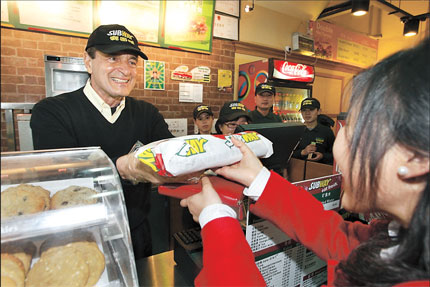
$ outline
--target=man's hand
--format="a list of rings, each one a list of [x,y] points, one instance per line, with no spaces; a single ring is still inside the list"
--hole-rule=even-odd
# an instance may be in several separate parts
[[[313,152],[313,156],[310,158],[307,159],[310,161],[318,161],[322,159],[323,158],[323,154],[319,152]]]
[[[311,153],[315,153],[316,151],[316,145],[311,143],[312,144],[307,145],[301,152],[302,157],[303,156],[306,156]]]
[[[151,167],[143,163],[137,158],[135,157],[134,152],[120,157],[117,159],[116,164],[117,169],[122,179],[130,180],[134,184],[141,182],[150,182],[155,184],[174,183],[184,183],[197,182],[200,178],[203,173],[203,171],[174,177],[162,176],[157,173],[153,171]]]
[[[192,215],[194,221],[198,222],[200,214],[204,208],[210,205],[222,203],[222,202],[218,194],[214,189],[208,177],[202,177],[202,192],[198,193],[180,201],[180,205],[183,207],[187,207]]]

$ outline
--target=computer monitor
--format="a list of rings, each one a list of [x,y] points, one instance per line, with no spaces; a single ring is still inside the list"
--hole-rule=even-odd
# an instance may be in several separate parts
[[[279,173],[286,167],[288,162],[291,157],[293,151],[300,140],[305,127],[302,123],[298,122],[292,123],[271,123],[255,124],[241,125],[239,129],[245,131],[255,131],[269,139],[273,144],[273,150],[274,152],[272,156],[266,159],[261,159],[264,166],[270,170],[273,170]]]

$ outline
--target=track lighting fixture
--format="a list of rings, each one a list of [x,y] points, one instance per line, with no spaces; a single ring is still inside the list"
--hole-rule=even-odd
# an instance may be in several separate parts
[[[245,12],[247,13],[253,10],[254,8],[254,0],[252,0],[252,6],[248,5],[245,6]]]
[[[351,3],[351,13],[355,16],[361,16],[367,14],[367,13],[369,9],[369,0],[352,0]]]
[[[414,36],[418,33],[419,25],[420,20],[419,19],[411,18],[413,19],[408,19],[404,24],[404,28],[403,35],[408,37],[410,36]]]

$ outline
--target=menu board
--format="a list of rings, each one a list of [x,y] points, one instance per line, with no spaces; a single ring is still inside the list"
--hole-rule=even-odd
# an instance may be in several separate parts
[[[9,22],[8,7],[8,1],[1,1],[1,21],[4,22]]]
[[[1,1],[1,25],[5,27],[84,37],[88,37],[95,28],[102,24],[120,24],[126,26],[136,37],[140,44],[207,53],[212,52],[212,41],[214,9],[214,1],[197,0],[167,1],[118,1],[99,0],[95,1]]]
[[[211,50],[212,40],[212,33],[214,9],[214,1],[165,1],[164,41],[164,45],[169,46],[181,47],[187,49],[191,48],[193,49],[206,51]]]
[[[144,42],[159,43],[159,23],[161,7],[161,1],[156,1],[99,1],[97,9],[99,21],[101,25],[110,24],[115,24],[120,23],[129,29],[135,35],[139,42]]]
[[[54,29],[65,30],[72,29],[80,32],[91,33],[93,29],[92,12],[92,2],[84,1],[17,1],[20,23],[24,25],[42,27],[49,27]]]
[[[354,65],[364,68],[374,64],[377,60],[378,40],[374,39],[362,34],[356,33],[330,23],[322,21],[310,21],[309,25],[313,35],[315,51],[315,56],[327,59]]]
[[[254,255],[256,264],[260,271],[265,281],[267,286],[290,286],[294,287],[299,286],[320,286],[327,282],[327,274],[326,263],[315,255],[314,253],[298,242],[294,241],[272,223],[266,220],[262,219],[251,213],[249,213],[247,218],[246,237]],[[315,196],[318,200],[322,202],[325,210],[332,210],[340,208],[340,200],[341,174],[339,174],[298,182],[294,184],[303,188]]]

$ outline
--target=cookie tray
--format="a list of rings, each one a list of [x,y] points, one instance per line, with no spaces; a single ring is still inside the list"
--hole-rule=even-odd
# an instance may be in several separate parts
[[[49,210],[37,214],[25,215],[8,219],[1,220],[1,243],[40,236],[69,230],[87,228],[93,226],[104,224],[108,222],[108,214],[106,206],[102,203],[98,203],[96,204],[56,210]]]

